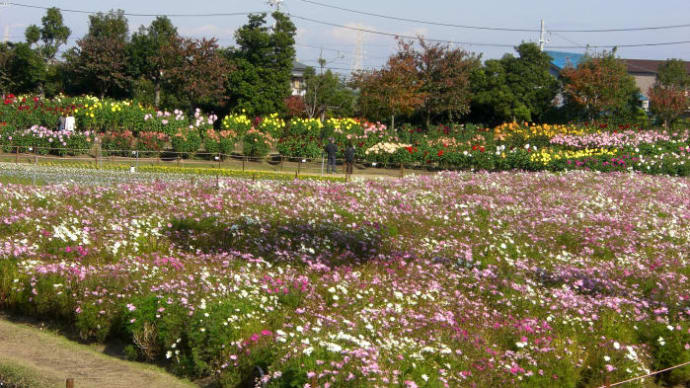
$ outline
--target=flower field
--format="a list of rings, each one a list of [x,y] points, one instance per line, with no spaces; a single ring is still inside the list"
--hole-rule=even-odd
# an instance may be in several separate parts
[[[87,342],[118,338],[128,344],[126,351],[131,359],[160,363],[177,374],[194,378],[212,376],[223,386],[251,385],[255,376],[267,387],[454,387],[459,386],[596,387],[690,361],[690,288],[687,281],[690,240],[690,199],[687,179],[631,173],[568,172],[564,173],[441,173],[433,176],[351,183],[251,181],[234,179],[189,181],[181,179],[95,184],[0,185],[0,309],[69,325]],[[672,386],[690,382],[690,368],[679,368],[626,386]]]
[[[358,162],[396,168],[402,165],[411,168],[502,171],[511,170],[544,171],[592,170],[600,171],[639,171],[651,174],[690,176],[690,130],[645,129],[622,126],[611,128],[605,125],[564,125],[508,123],[493,128],[471,125],[442,125],[424,130],[406,124],[392,131],[384,124],[349,118],[331,118],[326,120],[294,118],[285,120],[276,114],[251,118],[242,113],[233,113],[221,118],[197,109],[193,112],[174,111],[159,111],[132,101],[100,100],[94,97],[60,97],[50,100],[27,96],[10,96],[0,106],[0,147],[3,152],[29,152],[62,156],[95,154],[95,144],[99,144],[104,155],[130,156],[137,150],[141,155],[155,157],[167,152],[176,152],[178,156],[210,159],[219,155],[241,154],[259,160],[275,152],[292,160],[320,158],[329,138],[334,138],[342,160],[344,149],[352,142]],[[75,117],[77,129],[74,133],[55,130],[58,117],[68,114]]]

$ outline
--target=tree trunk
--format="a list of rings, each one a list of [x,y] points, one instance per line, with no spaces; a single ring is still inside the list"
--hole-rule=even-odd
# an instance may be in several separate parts
[[[160,103],[161,86],[159,81],[156,81],[154,87],[154,105],[157,109],[159,107]]]
[[[428,109],[427,111],[426,118],[426,126],[427,132],[430,129],[431,125],[431,113]]]
[[[391,115],[391,133],[394,134],[395,132],[395,114]]]

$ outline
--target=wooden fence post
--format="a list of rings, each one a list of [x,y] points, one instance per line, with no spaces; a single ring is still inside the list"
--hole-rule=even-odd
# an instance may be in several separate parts
[[[66,388],[73,388],[75,387],[74,383],[74,379],[72,378],[67,378],[66,381]]]
[[[18,146],[16,146],[16,148],[15,163],[19,163],[19,151],[20,147]]]

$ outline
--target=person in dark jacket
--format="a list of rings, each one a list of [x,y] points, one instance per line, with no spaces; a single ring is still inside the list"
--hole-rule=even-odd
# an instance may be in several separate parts
[[[334,138],[329,138],[329,143],[326,145],[325,150],[327,154],[327,160],[328,158],[327,167],[327,173],[331,172],[336,173],[336,156],[338,149],[334,142]]]
[[[347,174],[351,175],[353,172],[353,166],[355,153],[355,149],[351,141],[345,151],[346,173]]]

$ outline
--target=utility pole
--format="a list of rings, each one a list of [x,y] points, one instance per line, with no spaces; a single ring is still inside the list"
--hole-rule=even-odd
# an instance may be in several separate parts
[[[541,19],[540,30],[540,34],[539,43],[540,51],[542,51],[544,50],[545,42],[545,28],[544,21],[545,20]]]

